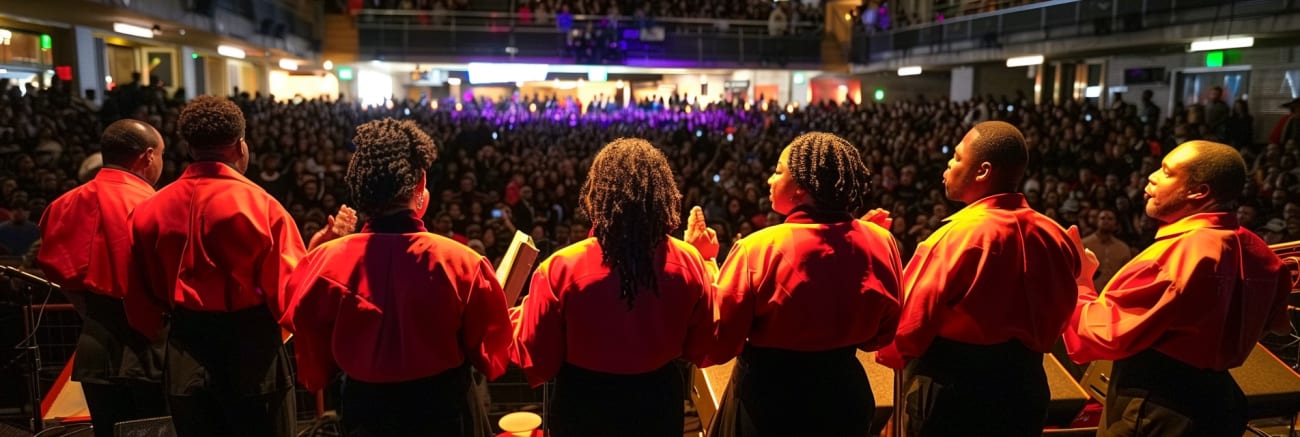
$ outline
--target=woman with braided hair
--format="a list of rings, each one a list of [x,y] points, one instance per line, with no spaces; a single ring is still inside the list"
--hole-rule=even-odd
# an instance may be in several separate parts
[[[875,224],[855,219],[869,187],[870,176],[856,148],[843,139],[827,133],[808,133],[795,138],[782,152],[773,175],[769,179],[772,210],[787,216],[784,223],[765,228],[735,243],[717,275],[714,303],[717,339],[704,365],[717,364],[737,358],[730,383],[719,408],[715,435],[730,436],[869,436],[874,400],[864,368],[855,355],[857,350],[874,351],[890,343],[898,320],[901,262],[898,249],[889,231]],[[708,259],[717,256],[717,236],[706,227],[702,210],[695,206],[689,219],[686,238]]]
[[[505,373],[511,336],[504,295],[489,261],[458,242],[426,231],[422,219],[430,204],[425,172],[437,156],[432,140],[412,122],[383,119],[359,125],[353,142],[358,146],[344,178],[358,209],[367,216],[362,232],[324,244],[308,253],[293,272],[288,287],[293,297],[284,319],[295,333],[299,378],[308,390],[317,391],[329,384],[340,370],[343,375],[340,413],[348,435],[381,436],[483,436],[488,430],[481,404],[473,400],[470,365],[492,380]]]
[[[580,209],[592,222],[592,236],[560,250],[539,265],[532,279],[529,294],[515,314],[515,346],[512,357],[535,387],[555,377],[556,391],[551,404],[550,430],[552,436],[680,436],[683,431],[683,382],[674,360],[681,358],[700,364],[712,342],[712,312],[709,301],[709,277],[699,253],[687,243],[668,236],[678,228],[681,197],[665,156],[645,140],[624,138],[609,143],[596,155],[581,193]]]

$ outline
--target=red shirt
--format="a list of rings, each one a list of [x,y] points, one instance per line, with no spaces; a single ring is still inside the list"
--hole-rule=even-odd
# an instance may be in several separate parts
[[[1009,193],[989,196],[972,203],[946,219],[947,223],[919,245],[905,272],[903,314],[894,343],[877,355],[879,363],[901,369],[906,360],[922,356],[936,337],[972,344],[989,345],[1018,339],[1025,347],[1038,352],[1048,353],[1065,328],[1079,291],[1075,279],[1081,267],[1080,254],[1065,230],[1051,219],[1030,209],[1021,193]]]
[[[102,168],[92,180],[66,193],[48,205],[40,221],[42,243],[37,258],[37,263],[49,279],[67,291],[83,290],[120,299],[125,296],[131,247],[128,217],[131,210],[155,192],[151,185],[135,174],[114,168]]]
[[[286,291],[293,296],[284,318],[294,333],[299,379],[310,391],[324,388],[338,368],[357,380],[378,383],[401,382],[432,376],[461,365],[467,359],[491,380],[505,372],[511,335],[504,294],[488,261],[465,246],[427,231],[413,215],[399,215],[370,220],[360,233],[326,243],[308,253],[293,272]]]
[[[889,232],[873,224],[854,219],[847,214],[819,213],[797,210],[782,224],[762,229],[739,241],[732,248],[718,274],[714,318],[717,325],[717,342],[706,365],[725,363],[739,354],[746,342],[757,346],[799,351],[822,351],[854,346],[871,352],[889,343],[898,320],[901,261],[896,243]]]
[[[226,164],[217,162],[197,162],[188,166],[180,178],[137,206],[131,217],[133,243],[131,280],[125,303],[132,326],[149,336],[155,336],[160,326],[153,316],[168,308],[182,308],[198,311],[231,312],[265,304],[278,320],[289,297],[282,293],[290,273],[305,250],[295,221],[271,195]]]
[[[713,327],[708,296],[710,285],[703,261],[697,251],[688,244],[671,237],[652,254],[657,271],[657,290],[639,290],[630,309],[620,295],[619,275],[602,264],[602,250],[595,238],[589,238],[559,250],[540,265],[534,274],[529,291],[516,315],[515,339],[512,357],[535,387],[554,377],[565,362],[588,370],[617,374],[642,374],[658,369],[678,357],[697,363],[701,362],[712,341]]]
[[[1260,238],[1247,229],[1238,226],[1235,215],[1228,213],[1206,213],[1192,215],[1159,228],[1155,242],[1121,269],[1100,295],[1084,286],[1065,337],[1067,349],[1074,361],[1081,363],[1102,359],[1110,360],[1123,359],[1150,348],[1197,368],[1225,370],[1241,365],[1267,328],[1277,332],[1290,331],[1285,302],[1292,286],[1290,272]]]

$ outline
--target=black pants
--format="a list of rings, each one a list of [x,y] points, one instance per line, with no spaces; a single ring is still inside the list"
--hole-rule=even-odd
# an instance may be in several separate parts
[[[1243,434],[1247,424],[1245,396],[1228,372],[1196,369],[1153,350],[1147,350],[1129,358],[1115,361],[1108,390],[1103,417],[1097,436],[1159,437],[1237,437]]]
[[[469,366],[462,366],[437,375],[412,381],[393,383],[371,383],[345,377],[341,390],[340,413],[347,435],[371,437],[392,436],[421,436],[480,437],[486,433],[486,413],[471,384]]]
[[[279,327],[267,308],[260,306],[235,312],[200,312],[181,310],[173,310],[167,344],[164,383],[175,428],[179,437],[208,436],[286,437],[294,435],[296,424],[292,381],[289,360],[281,339]]]
[[[132,420],[168,416],[167,406],[160,383],[130,382],[115,384],[88,383],[82,382],[81,386],[90,414],[96,437],[113,437],[116,423]]]
[[[679,437],[683,434],[684,414],[684,395],[681,374],[676,365],[671,362],[654,371],[636,375],[621,375],[592,371],[565,363],[555,380],[555,393],[551,402],[550,435],[555,437],[617,436]]]
[[[992,437],[1041,436],[1050,395],[1042,362],[1044,354],[1029,350],[1017,341],[991,345],[975,345],[937,338],[922,356],[910,362],[904,371],[903,391],[904,405],[903,434],[909,437],[986,436]]]
[[[861,437],[869,435],[875,407],[875,402],[866,373],[853,347],[817,352],[804,352],[757,347],[747,344],[736,362],[732,377],[719,407],[717,429],[714,436],[796,436],[800,435],[835,437],[848,436]]]

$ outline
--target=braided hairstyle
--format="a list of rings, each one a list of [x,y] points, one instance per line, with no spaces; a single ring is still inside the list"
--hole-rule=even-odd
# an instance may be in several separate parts
[[[645,288],[657,291],[656,276],[652,254],[680,224],[680,208],[681,196],[668,162],[663,153],[645,140],[636,138],[621,138],[608,143],[595,157],[581,191],[581,211],[591,220],[593,232],[602,250],[602,263],[618,273],[620,286],[620,297],[626,301],[630,311],[638,290]]]
[[[394,207],[401,206],[408,202],[415,193],[423,171],[430,167],[437,156],[435,144],[413,121],[386,118],[368,122],[357,127],[353,141],[357,148],[350,161],[345,180],[357,210],[374,217]]]
[[[822,210],[839,211],[854,213],[865,206],[865,199],[870,189],[870,172],[863,162],[858,149],[845,140],[832,134],[820,132],[812,132],[798,136],[789,144],[790,152],[788,160],[789,174],[797,186],[809,192],[814,201],[815,207]]]

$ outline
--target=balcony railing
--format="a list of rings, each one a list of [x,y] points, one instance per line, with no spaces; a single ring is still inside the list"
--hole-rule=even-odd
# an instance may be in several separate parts
[[[802,65],[819,63],[822,35],[820,23],[792,23],[784,35],[771,37],[767,21],[692,19],[660,19],[575,15],[569,20],[559,20],[552,14],[548,20],[523,20],[518,14],[459,11],[364,10],[357,16],[361,57],[372,59],[419,61],[452,58],[467,60],[529,59],[550,62],[679,66],[719,66],[769,63]]]
[[[1170,26],[1224,21],[1233,18],[1244,18],[1300,12],[1300,2],[1292,0],[1056,0],[1009,8],[1002,10],[944,20],[940,23],[921,24],[895,30],[870,32],[862,28],[855,28],[852,61],[863,64],[882,61],[920,49],[930,54],[981,48],[995,48],[1007,42],[1018,40],[1051,40],[1065,38],[1112,35]],[[1239,29],[1236,33],[1247,33],[1252,29]]]
[[[319,51],[323,19],[323,7],[317,2],[309,2],[310,7],[300,8],[280,0],[167,0],[88,0],[108,5],[128,8],[143,14],[213,32],[237,37],[260,45],[279,48],[301,54]]]

